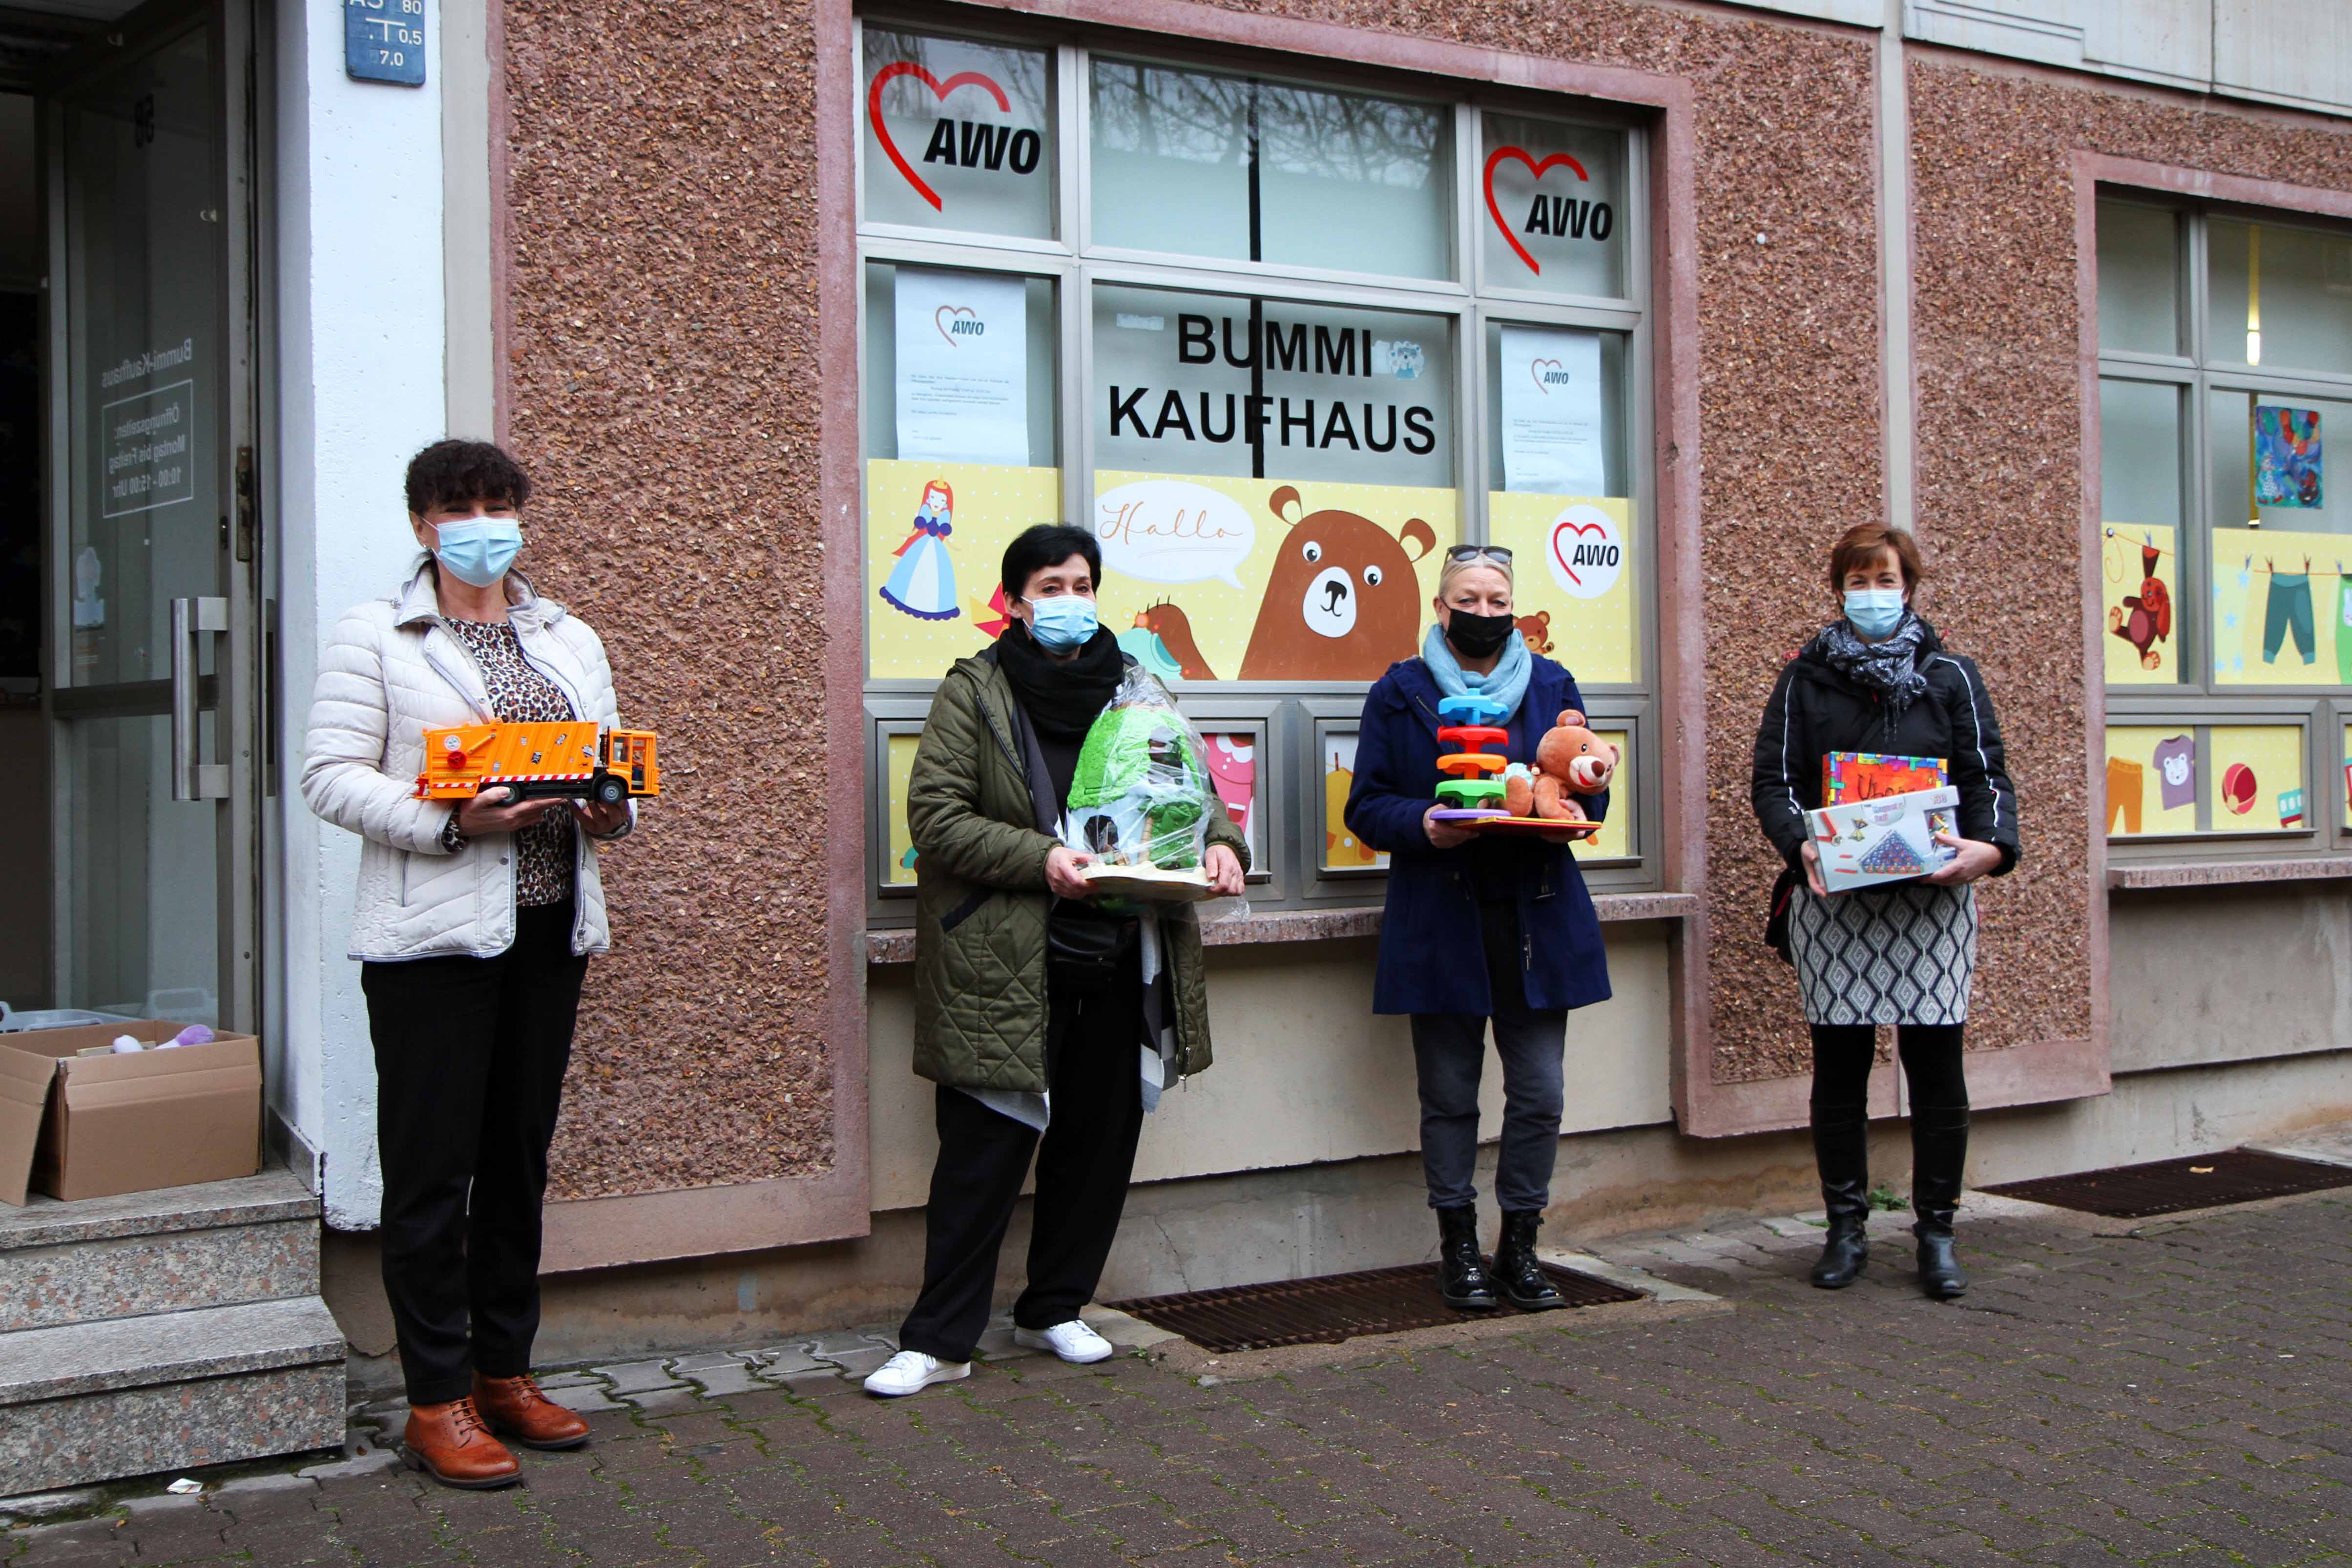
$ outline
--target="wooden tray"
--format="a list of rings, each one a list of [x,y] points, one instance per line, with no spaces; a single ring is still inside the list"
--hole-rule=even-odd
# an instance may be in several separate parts
[[[1553,837],[1588,838],[1600,831],[1602,824],[1591,822],[1571,822],[1505,816],[1491,816],[1484,819],[1461,824],[1471,831],[1482,834]]]
[[[1161,902],[1201,901],[1215,895],[1215,889],[1203,871],[1168,871],[1154,868],[1090,865],[1081,868],[1079,874],[1098,894]]]

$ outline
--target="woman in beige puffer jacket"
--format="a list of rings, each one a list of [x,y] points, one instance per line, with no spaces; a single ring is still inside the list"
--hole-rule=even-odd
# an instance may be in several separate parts
[[[411,528],[428,556],[400,590],[347,614],[323,652],[310,721],[300,789],[316,815],[363,838],[353,937],[377,1071],[377,1141],[383,1175],[380,1252],[411,1411],[403,1437],[407,1463],[454,1487],[510,1485],[520,1469],[499,1436],[540,1448],[574,1448],[588,1439],[586,1424],[541,1394],[530,1374],[547,1164],[588,956],[609,946],[593,839],[618,838],[634,825],[634,805],[528,798],[492,784],[457,805],[415,798],[426,729],[487,723],[617,721],[613,679],[597,635],[513,571],[530,482],[508,454],[486,443],[449,440],[419,452],[405,478]]]

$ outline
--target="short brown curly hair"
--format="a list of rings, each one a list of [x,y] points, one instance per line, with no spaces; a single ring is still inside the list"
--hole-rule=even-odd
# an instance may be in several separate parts
[[[431,444],[415,454],[407,467],[404,484],[408,511],[420,517],[437,506],[461,506],[479,500],[520,510],[530,497],[531,486],[529,477],[512,457],[494,443],[449,437]]]
[[[1916,543],[1911,532],[1879,522],[1864,522],[1849,529],[1834,544],[1829,563],[1828,583],[1833,593],[1843,591],[1847,572],[1854,567],[1874,562],[1879,555],[1891,548],[1898,558],[1906,591],[1914,589],[1928,575]]]

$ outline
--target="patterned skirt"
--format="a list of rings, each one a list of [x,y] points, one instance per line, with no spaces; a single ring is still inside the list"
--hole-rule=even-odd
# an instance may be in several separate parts
[[[1796,889],[1790,912],[1790,943],[1807,1023],[1829,1025],[1958,1025],[1966,1021],[1977,953],[1978,919],[1972,887],[1909,882],[1819,899],[1801,885]]]

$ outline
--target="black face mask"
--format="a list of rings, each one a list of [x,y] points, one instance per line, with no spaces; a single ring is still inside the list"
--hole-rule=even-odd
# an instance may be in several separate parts
[[[1496,653],[1505,645],[1515,627],[1514,618],[1507,615],[1476,615],[1459,608],[1451,610],[1445,638],[1458,655],[1475,659],[1484,658]]]

